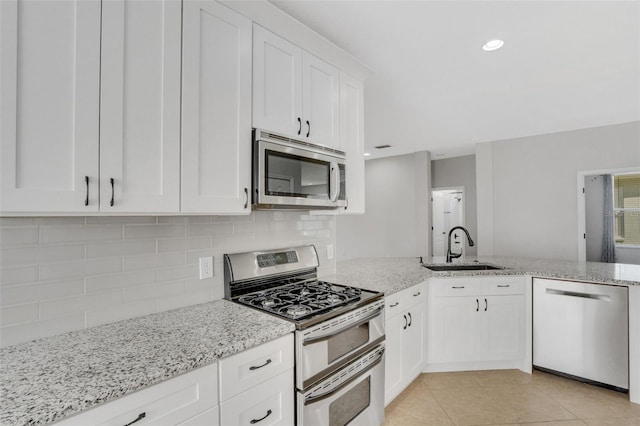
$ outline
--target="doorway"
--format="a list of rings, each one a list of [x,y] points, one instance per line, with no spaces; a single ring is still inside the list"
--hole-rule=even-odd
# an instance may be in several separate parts
[[[432,252],[433,262],[442,261],[446,258],[448,232],[452,227],[459,226],[465,226],[465,206],[464,187],[452,187],[448,188],[433,188],[432,193]],[[463,244],[455,251],[459,252],[461,248],[464,256],[465,245]]]

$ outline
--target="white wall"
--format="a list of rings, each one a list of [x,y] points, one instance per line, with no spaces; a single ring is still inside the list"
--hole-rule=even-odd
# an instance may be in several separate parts
[[[577,173],[581,171],[635,167],[640,166],[640,121],[622,124],[479,144],[476,151],[476,161],[478,208],[478,230],[491,230],[479,235],[479,255],[516,256],[555,259],[578,260],[577,240],[578,235],[577,216]]]
[[[430,161],[428,152],[420,152],[412,154],[365,161],[365,215],[338,216],[336,222],[336,246],[337,260],[364,257],[413,257],[422,256],[426,258],[429,254],[430,226],[428,203],[429,191]]]
[[[465,205],[465,226],[470,233],[472,238],[476,242],[476,246],[471,247],[465,245],[466,254],[470,256],[477,256],[477,238],[478,240],[477,221],[476,180],[475,155],[436,160],[431,161],[431,182],[432,188],[455,187],[460,186],[464,187]]]
[[[313,216],[297,212],[255,212],[248,216],[150,217],[68,217],[46,218],[0,218],[0,345],[5,346],[110,322],[218,299],[224,297],[222,255],[227,253],[310,244],[316,244],[321,262],[320,274],[335,273],[335,259],[327,260],[326,245],[335,243],[335,218],[330,216]],[[214,255],[214,278],[199,280],[198,257]]]

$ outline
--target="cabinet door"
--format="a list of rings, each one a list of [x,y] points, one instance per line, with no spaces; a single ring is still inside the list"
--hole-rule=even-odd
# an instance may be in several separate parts
[[[487,359],[492,360],[507,360],[520,359],[524,357],[525,329],[525,307],[524,296],[494,296],[481,298],[481,304],[486,311],[482,311],[486,327],[483,333],[486,346],[482,352],[486,354]]]
[[[302,50],[294,45],[258,25],[254,25],[253,38],[253,126],[297,138],[304,136],[302,119]]]
[[[474,361],[477,356],[477,352],[481,346],[478,333],[480,329],[479,321],[481,320],[478,306],[479,302],[477,297],[440,297],[434,299],[428,323],[430,337],[428,351],[430,363],[441,362]]]
[[[389,404],[403,389],[402,363],[403,359],[403,347],[404,327],[406,322],[406,318],[404,314],[398,314],[386,320],[385,327],[385,399],[385,405]]]
[[[181,211],[189,213],[247,214],[251,211],[249,198],[251,155],[251,21],[225,6],[210,0],[184,2],[183,13],[182,156]]]
[[[340,122],[341,134],[340,143],[341,149],[345,151],[347,156],[346,177],[347,205],[343,212],[347,214],[363,214],[365,210],[365,175],[364,152],[364,88],[362,82],[342,73],[340,77]]]
[[[303,126],[302,131],[303,135],[312,142],[340,149],[340,129],[339,125],[340,113],[340,75],[338,69],[308,53],[303,51],[302,60],[302,79],[303,87],[302,92],[303,106],[302,110]]]
[[[100,69],[100,22],[101,4],[99,0],[31,1],[17,0],[1,0],[0,5],[0,148],[1,165],[0,212],[89,212],[98,210],[99,77]]]
[[[103,2],[101,72],[100,138],[101,212],[179,212],[180,94],[181,27],[181,0],[110,0]]]
[[[425,306],[415,306],[407,312],[408,320],[408,326],[403,337],[404,341],[403,348],[403,379],[406,385],[410,384],[421,372],[424,364],[425,336],[425,331],[424,327],[425,321]]]

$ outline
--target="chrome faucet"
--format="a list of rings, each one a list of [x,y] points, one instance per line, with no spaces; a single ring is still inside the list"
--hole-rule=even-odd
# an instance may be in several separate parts
[[[456,229],[460,229],[464,231],[466,235],[468,242],[469,246],[471,247],[475,245],[474,241],[471,238],[469,233],[467,229],[461,226],[455,226],[449,231],[448,238],[448,242],[446,259],[446,263],[452,263],[452,259],[462,257],[462,251],[459,253],[451,253],[451,238],[453,233]]]

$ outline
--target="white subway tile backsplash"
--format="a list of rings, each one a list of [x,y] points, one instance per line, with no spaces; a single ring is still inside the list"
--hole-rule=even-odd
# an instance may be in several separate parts
[[[45,281],[50,280],[55,280],[65,278],[80,277],[96,275],[114,272],[118,272],[122,270],[122,257],[112,257],[100,259],[86,260],[72,262],[45,264],[39,266],[39,279]]]
[[[25,247],[0,249],[0,264],[3,266],[22,265],[43,263],[79,259],[83,259],[85,249],[83,244],[76,244],[74,245],[65,245],[45,246]]]
[[[145,269],[185,264],[185,252],[169,252],[165,253],[137,256],[128,256],[124,258],[124,271],[130,271],[142,269]]]
[[[125,239],[144,238],[157,238],[180,237],[185,237],[185,225],[177,224],[158,224],[154,225],[124,225],[124,235]]]
[[[84,312],[98,308],[104,308],[113,305],[118,305],[123,303],[123,292],[120,288],[116,290],[67,298],[44,301],[40,302],[40,318],[43,320],[68,315],[66,314],[77,312]]]
[[[140,240],[128,240],[116,242],[94,242],[86,244],[86,258],[93,258],[115,256],[121,256],[138,254],[155,253],[156,251],[156,239],[142,239]]]
[[[29,303],[27,304],[5,307],[4,306],[0,312],[0,327],[4,327],[24,323],[34,322],[38,320],[38,303]]]
[[[29,227],[8,227],[0,228],[0,244],[4,247],[27,245],[34,245],[39,243],[38,226],[31,226]]]
[[[147,269],[143,270],[105,275],[100,276],[88,277],[85,280],[86,293],[94,293],[116,288],[124,288],[140,284],[153,283],[156,277],[155,269]]]
[[[24,303],[31,301],[39,301],[58,298],[84,294],[85,288],[83,279],[78,280],[51,282],[44,282],[35,284],[7,287],[0,289],[0,304],[5,305],[12,305]]]
[[[160,239],[157,242],[157,247],[158,253],[177,251],[184,251],[189,250],[211,248],[211,237],[193,237],[189,238]]]
[[[28,266],[0,268],[0,286],[10,285],[37,281],[38,277],[38,269],[37,265],[28,265]],[[4,266],[4,264],[0,261],[0,265]]]
[[[91,225],[87,226],[55,226],[41,227],[40,232],[40,241],[45,244],[53,243],[76,242],[80,242],[102,240],[122,240],[122,225],[104,225],[100,226]]]
[[[86,217],[0,218],[0,346],[6,346],[38,338],[105,323],[222,298],[224,293],[223,254],[312,243],[318,248],[323,275],[335,272],[335,260],[326,260],[326,244],[335,244],[335,218],[330,216],[311,216],[305,213],[261,211],[246,216]],[[199,280],[198,258],[205,256],[214,256],[214,278]]]

